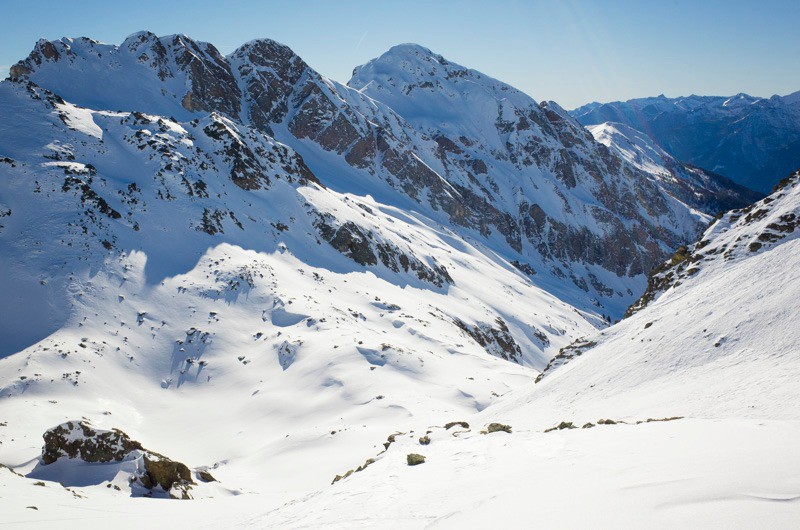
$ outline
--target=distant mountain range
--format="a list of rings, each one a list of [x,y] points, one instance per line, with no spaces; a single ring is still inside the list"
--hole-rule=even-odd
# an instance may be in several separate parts
[[[569,112],[583,125],[597,125],[606,122],[623,123],[650,136],[656,144],[678,160],[721,174],[746,187],[764,193],[769,193],[776,182],[796,168],[800,162],[800,91],[783,97],[757,98],[743,93],[731,97],[697,96],[670,98],[662,96],[601,104],[593,102]]]

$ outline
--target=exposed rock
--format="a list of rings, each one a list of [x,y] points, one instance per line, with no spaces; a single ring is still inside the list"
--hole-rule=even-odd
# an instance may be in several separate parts
[[[331,483],[332,485],[348,477],[354,473],[360,472],[366,469],[370,465],[377,461],[373,458],[368,458],[365,462],[354,470],[352,469],[348,470],[344,475],[336,475]]]
[[[560,349],[557,355],[550,360],[543,371],[535,378],[535,383],[539,382],[549,373],[572,360],[574,357],[579,357],[598,344],[593,341],[588,341],[582,338]]]
[[[426,457],[419,454],[412,453],[407,455],[407,465],[413,466],[425,463]]]
[[[191,477],[191,473],[187,466],[179,462],[176,462],[161,456],[154,453],[149,453],[144,455],[144,460],[146,475],[140,476],[140,479],[145,486],[151,489],[157,485],[161,486],[165,491],[169,491],[177,484],[193,484],[194,482]]]
[[[424,263],[416,257],[405,252],[390,242],[381,239],[372,232],[365,229],[352,221],[348,221],[336,227],[332,216],[326,215],[320,215],[314,223],[322,238],[343,254],[362,266],[376,266],[379,262],[394,272],[412,273],[419,279],[439,287],[455,283],[445,267],[435,262],[430,266]]]
[[[200,480],[204,482],[216,482],[216,479],[206,470],[197,470],[197,475]]]
[[[490,423],[486,428],[484,432],[487,434],[495,432],[505,432],[511,434],[512,430],[510,425],[498,423]]]
[[[545,429],[545,433],[557,430],[572,429],[576,429],[577,427],[571,422],[562,421],[559,425],[556,426],[551,428]]]
[[[479,323],[476,325],[469,325],[459,319],[454,319],[454,323],[466,333],[489,353],[496,356],[513,362],[522,363],[522,353],[520,348],[511,334],[503,318],[497,317],[495,321],[496,327],[483,323]]]
[[[185,465],[154,452],[144,449],[140,443],[132,439],[119,429],[107,430],[96,429],[86,421],[70,421],[49,429],[43,436],[45,442],[41,460],[43,465],[51,465],[61,458],[79,459],[87,463],[100,464],[113,462],[132,461],[140,462],[139,470],[131,476],[131,481],[151,491],[159,488],[173,499],[191,499],[189,492],[194,483],[190,469]],[[207,471],[199,471],[198,475],[204,482],[215,481]]]
[[[109,431],[95,429],[87,422],[83,421],[75,422],[70,421],[52,428],[45,432],[43,436],[45,443],[42,452],[42,463],[46,465],[54,462],[62,457],[77,458],[89,463],[102,463],[122,460],[134,451],[143,449],[139,442],[132,440],[124,433],[117,429]]]
[[[700,272],[708,262],[720,259],[730,260],[735,253],[747,251],[749,254],[761,252],[781,242],[800,228],[800,212],[783,210],[785,199],[800,183],[800,170],[783,179],[773,194],[745,208],[732,210],[719,216],[710,225],[703,236],[694,245],[679,247],[672,257],[652,270],[648,279],[647,289],[637,301],[628,308],[624,317],[630,316],[646,307],[666,291]],[[722,237],[725,232],[741,234],[734,240]],[[749,243],[739,251],[740,244],[746,237]],[[724,226],[722,232],[717,229]]]

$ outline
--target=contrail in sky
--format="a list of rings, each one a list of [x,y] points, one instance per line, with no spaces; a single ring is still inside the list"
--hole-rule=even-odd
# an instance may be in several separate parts
[[[365,38],[368,32],[366,31],[365,31],[360,39],[357,44],[355,48],[357,51]]]

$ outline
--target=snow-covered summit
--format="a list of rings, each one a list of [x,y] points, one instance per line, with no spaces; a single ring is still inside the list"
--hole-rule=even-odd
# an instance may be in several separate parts
[[[557,232],[581,231],[583,235],[574,234],[568,239],[584,238],[609,250],[620,244],[634,248],[649,247],[643,241],[633,242],[608,223],[613,218],[646,226],[652,222],[681,238],[691,239],[691,224],[705,222],[704,211],[714,210],[713,197],[727,193],[725,184],[706,191],[698,180],[694,185],[711,201],[688,201],[701,212],[688,210],[686,204],[676,205],[672,194],[653,179],[648,166],[638,166],[599,143],[563,109],[553,102],[538,103],[526,94],[486,75],[451,62],[425,48],[413,45],[402,45],[356,69],[348,85],[390,107],[416,129],[437,142],[440,152],[462,167],[469,179],[459,183],[491,196],[491,202],[519,219],[524,248],[528,241],[544,254],[560,256],[567,261],[586,263],[622,274],[637,273],[640,267],[620,269],[608,261],[587,255],[578,256],[564,250],[572,245],[550,231],[557,226]],[[599,288],[598,299],[604,299],[602,284],[611,285],[599,279],[589,290]],[[632,192],[640,196],[636,199],[620,203],[616,200]],[[630,203],[644,205],[644,211],[630,210]],[[598,273],[571,272],[579,277]]]

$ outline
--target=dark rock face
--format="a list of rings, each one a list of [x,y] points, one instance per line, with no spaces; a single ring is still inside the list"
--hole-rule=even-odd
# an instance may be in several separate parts
[[[202,130],[205,134],[221,143],[218,151],[231,166],[230,179],[238,186],[246,190],[266,189],[270,183],[269,175],[275,171],[269,166],[278,166],[288,173],[288,181],[293,182],[295,176],[300,184],[306,184],[310,182],[318,183],[317,179],[306,165],[301,157],[284,146],[279,144],[271,144],[272,149],[267,150],[264,146],[260,145],[257,138],[252,138],[250,142],[243,142],[242,136],[252,135],[252,131],[241,130],[220,116],[212,115],[213,121]]]
[[[183,35],[177,35],[172,38],[171,46],[177,64],[184,70],[191,81],[191,87],[182,100],[182,105],[189,111],[206,111],[217,110],[235,118],[239,118],[241,92],[228,63],[213,45],[206,43],[199,43],[192,40]]]
[[[374,266],[380,263],[394,272],[412,272],[419,279],[439,287],[455,283],[445,267],[436,263],[430,267],[417,258],[406,253],[389,242],[380,240],[371,232],[367,231],[350,220],[337,227],[332,224],[334,220],[329,216],[319,216],[315,224],[322,238],[337,250],[360,265],[365,266]]]
[[[475,325],[469,325],[457,319],[453,322],[466,333],[489,353],[507,360],[522,364],[522,353],[520,348],[510,333],[506,323],[498,316],[495,322],[496,327],[483,323]]]
[[[286,46],[267,39],[253,41],[242,46],[231,55],[231,60],[237,75],[241,79],[245,97],[249,99],[249,117],[256,126],[263,130],[270,131],[272,124],[282,122],[289,112],[290,98],[301,77],[309,71],[308,65]],[[302,101],[301,96],[294,99]]]
[[[377,260],[369,242],[369,237],[357,224],[349,222],[334,230],[327,225],[322,225],[321,232],[324,238],[335,248],[361,265],[377,265]]]
[[[159,486],[165,491],[170,492],[175,485],[184,486],[194,483],[191,473],[188,467],[184,464],[154,455],[144,455],[145,473],[138,478],[144,486],[149,489]],[[183,498],[188,498],[188,492],[184,489],[181,493]]]

